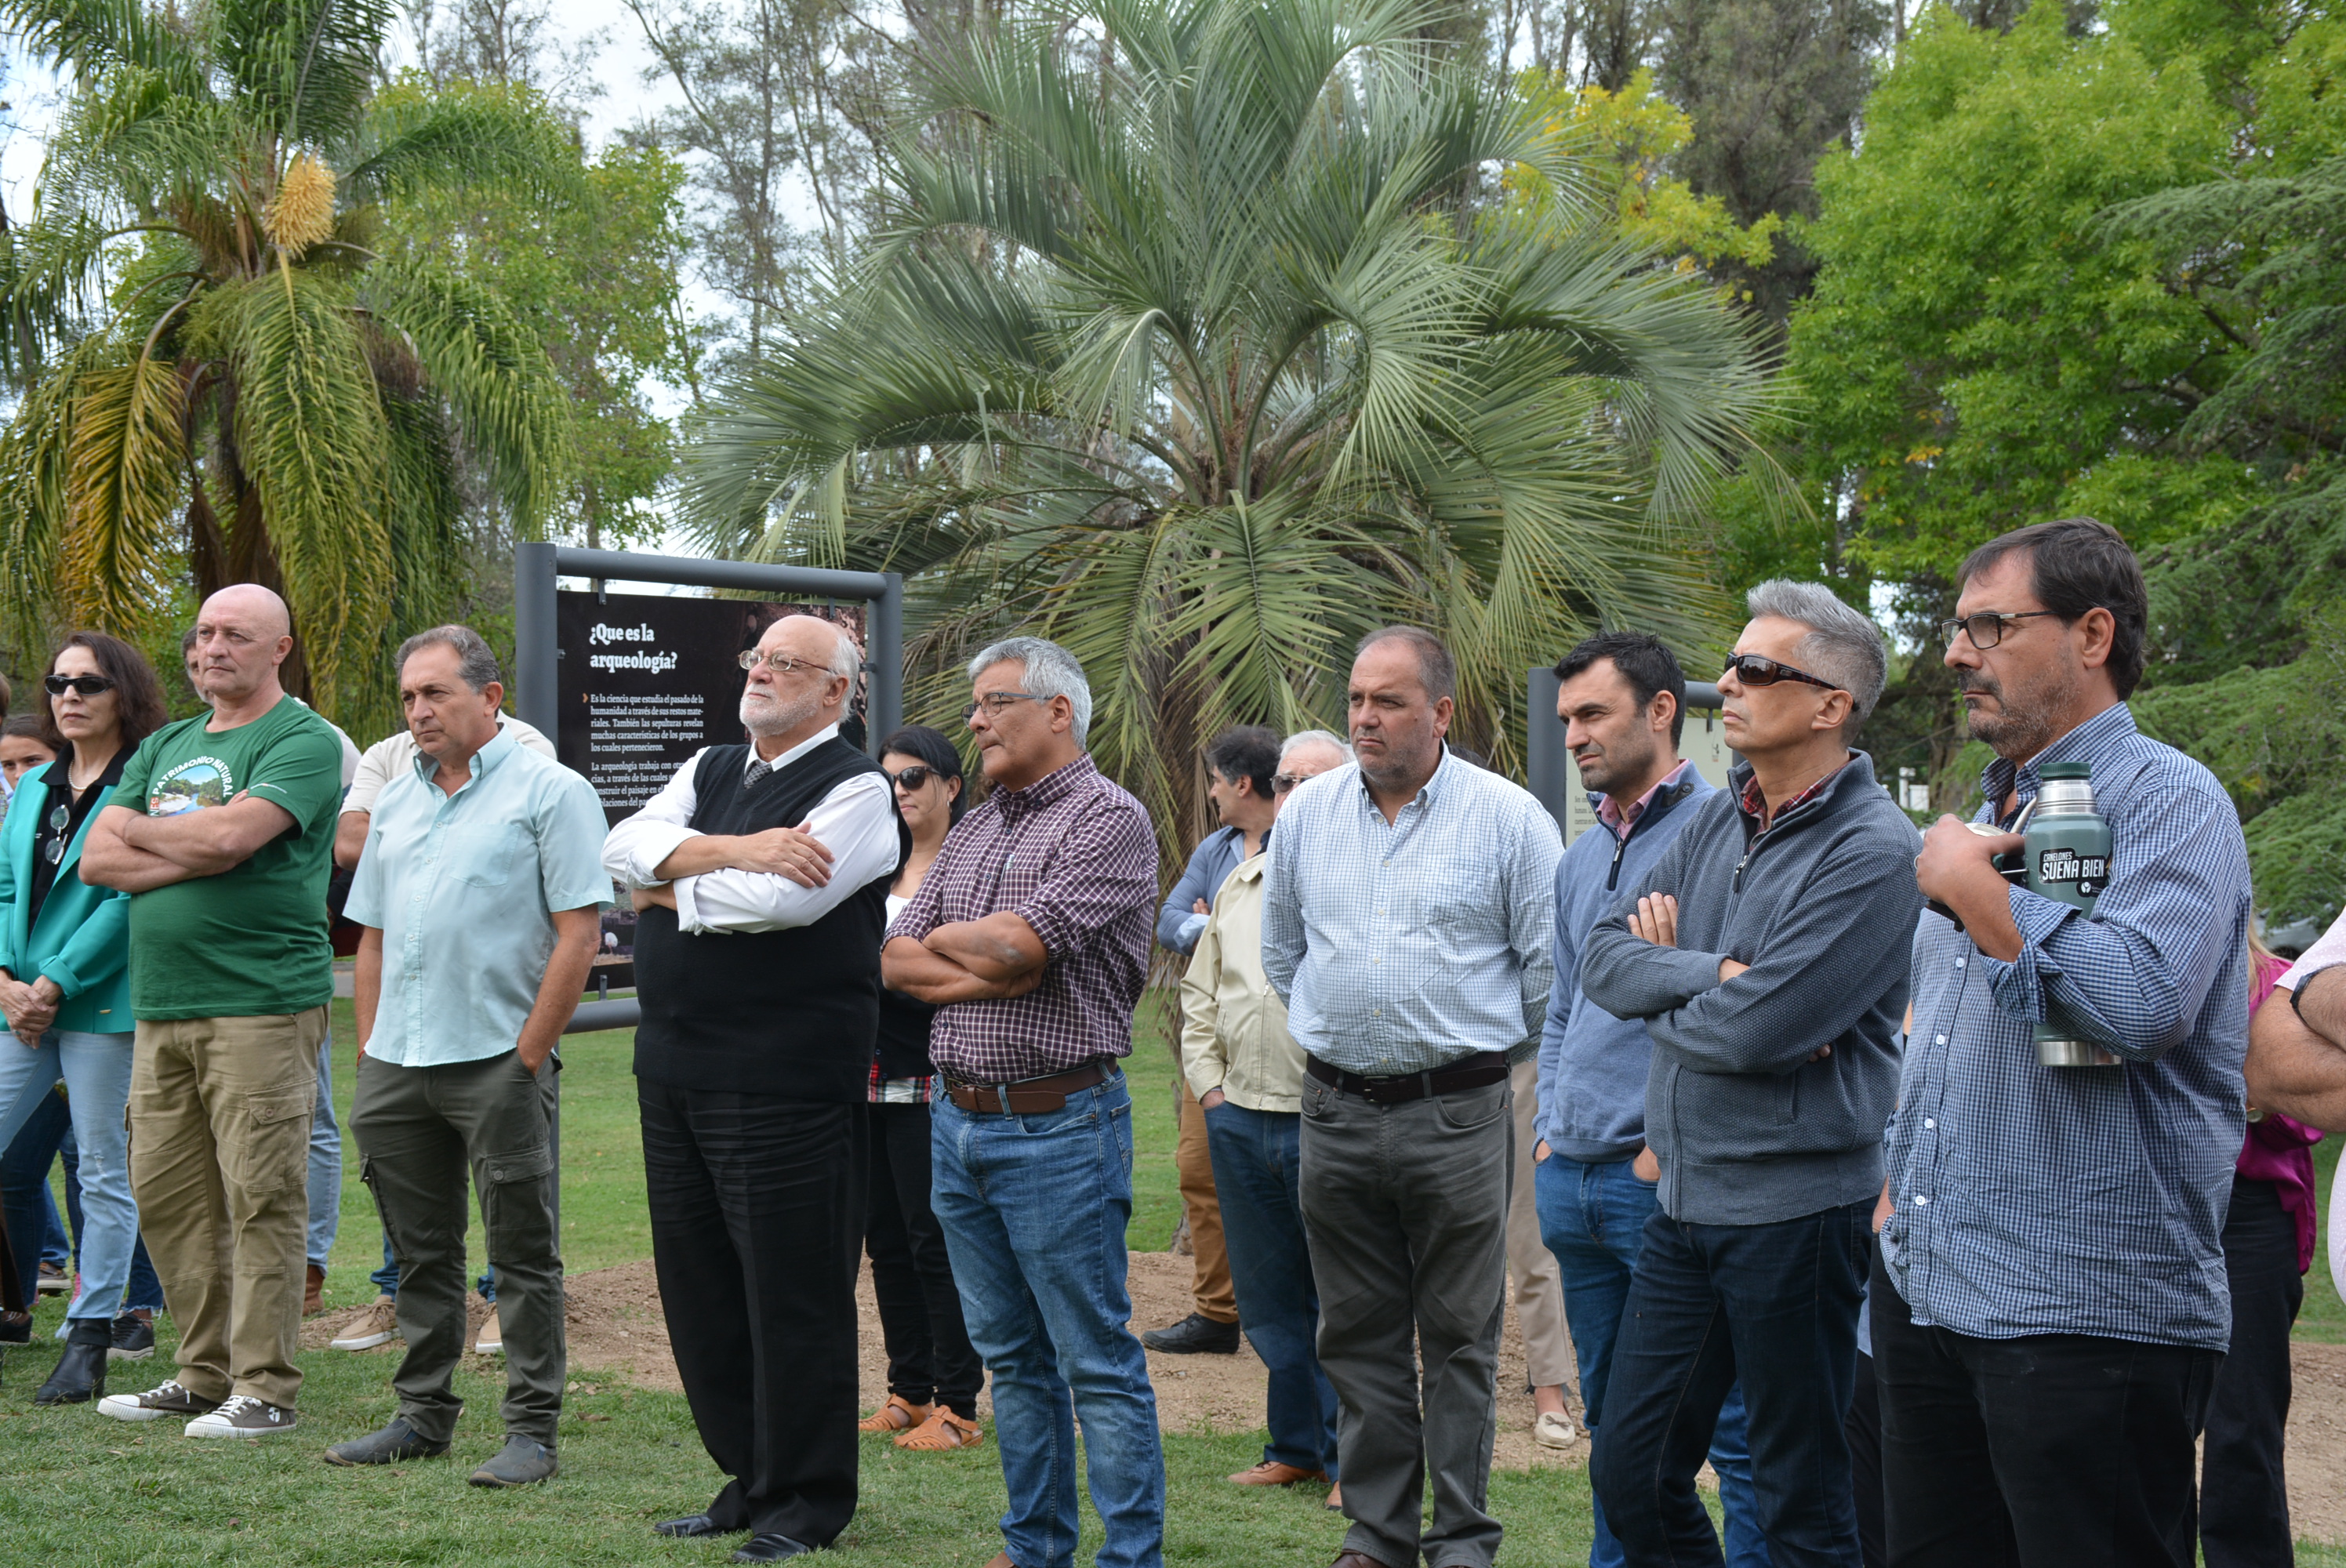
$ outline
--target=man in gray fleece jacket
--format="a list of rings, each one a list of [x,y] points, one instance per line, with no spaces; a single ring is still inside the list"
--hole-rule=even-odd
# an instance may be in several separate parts
[[[1644,1131],[1659,1162],[1659,1205],[1632,1276],[1591,1466],[1595,1492],[1631,1564],[1720,1563],[1720,1547],[1693,1484],[1723,1399],[1740,1377],[1759,1513],[1776,1568],[1861,1568],[1844,1424],[1852,1392],[1856,1331],[1882,1173],[1882,1136],[1899,1082],[1895,1034],[1908,993],[1908,951],[1922,902],[1912,871],[1921,837],[1846,741],[1878,699],[1887,674],[1882,639],[1871,621],[1821,586],[1776,580],[1751,590],[1748,625],[1720,681],[1727,742],[1744,759],[1648,872],[1588,935],[1580,971],[1584,994],[1611,1013],[1645,1019],[1652,1044]]]

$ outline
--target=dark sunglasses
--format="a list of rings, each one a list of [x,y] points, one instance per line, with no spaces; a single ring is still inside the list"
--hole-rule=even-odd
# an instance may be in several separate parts
[[[45,688],[51,696],[63,696],[70,690],[87,697],[115,689],[116,683],[110,678],[102,676],[87,675],[72,677],[52,674],[46,677],[43,683]]]
[[[1731,672],[1747,687],[1767,687],[1787,680],[1809,684],[1830,690],[1845,690],[1836,683],[1775,660],[1752,654],[1729,654],[1722,667],[1722,674]]]
[[[938,770],[927,765],[913,765],[889,776],[895,786],[908,791],[915,791],[923,788],[933,779],[941,776]]]
[[[1959,633],[1967,635],[1975,649],[1985,651],[2000,645],[2004,622],[2055,614],[2050,611],[2010,613],[1979,612],[1965,617],[1944,620],[1939,623],[1939,628],[1945,641],[1951,645]]]

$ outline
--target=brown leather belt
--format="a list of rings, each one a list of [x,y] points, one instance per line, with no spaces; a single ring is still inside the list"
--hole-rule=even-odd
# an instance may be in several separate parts
[[[963,1110],[986,1114],[1044,1114],[1064,1110],[1069,1095],[1101,1084],[1120,1072],[1112,1060],[1102,1060],[1060,1074],[997,1084],[974,1084],[947,1078],[946,1094],[951,1102]]]
[[[1380,1105],[1402,1103],[1460,1090],[1480,1087],[1505,1080],[1511,1073],[1504,1052],[1484,1052],[1467,1056],[1433,1071],[1403,1075],[1366,1076],[1344,1071],[1314,1056],[1307,1056],[1306,1070],[1311,1076],[1344,1093]]]

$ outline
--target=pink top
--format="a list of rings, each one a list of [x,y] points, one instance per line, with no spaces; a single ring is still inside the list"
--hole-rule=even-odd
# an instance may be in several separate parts
[[[1641,817],[1662,789],[1675,786],[1694,764],[1690,760],[1684,761],[1644,792],[1624,811],[1608,793],[1601,799],[1597,808],[1597,819],[1618,839],[1626,836],[1627,831]]]
[[[2322,1138],[2322,1133],[2280,1113],[2267,1113],[2261,1120],[2249,1124],[2236,1168],[2239,1177],[2273,1183],[2283,1208],[2297,1223],[2300,1274],[2308,1270],[2313,1255],[2316,1231],[2316,1186],[2310,1145]],[[2289,968],[2288,962],[2269,956],[2256,959],[2252,985],[2251,1014],[2272,995],[2277,982]]]

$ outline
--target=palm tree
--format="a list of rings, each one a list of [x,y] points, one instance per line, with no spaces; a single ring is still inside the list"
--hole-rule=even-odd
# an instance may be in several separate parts
[[[1354,637],[1397,618],[1438,626],[1461,657],[1461,738],[1511,767],[1520,748],[1506,718],[1525,672],[1596,624],[1636,624],[1690,645],[1715,627],[1695,528],[1711,484],[1749,454],[1773,403],[1762,350],[1706,283],[1617,239],[1577,192],[1586,186],[1552,117],[1429,48],[1430,13],[1412,0],[1076,0],[922,57],[888,173],[892,222],[781,352],[733,385],[686,457],[689,517],[719,551],[906,570],[915,691],[948,712],[961,656],[1013,625],[1061,639],[1083,659],[1095,685],[1094,753],[1158,812],[1197,816],[1197,742],[1230,720],[1298,727],[1338,718]]]
[[[401,189],[482,181],[552,188],[577,164],[555,123],[495,94],[374,101],[377,55],[393,13],[386,0],[218,0],[183,11],[129,0],[0,0],[0,19],[70,80],[69,98],[46,155],[32,221],[5,237],[0,357],[21,401],[0,442],[0,600],[26,642],[60,618],[136,636],[155,631],[186,572],[198,596],[239,580],[277,586],[292,606],[300,643],[288,684],[355,722],[387,718],[379,650],[387,634],[436,619],[459,575],[459,453],[469,455],[515,527],[533,530],[565,482],[570,450],[566,411],[542,347],[496,296],[447,257],[375,255],[378,202]]]

